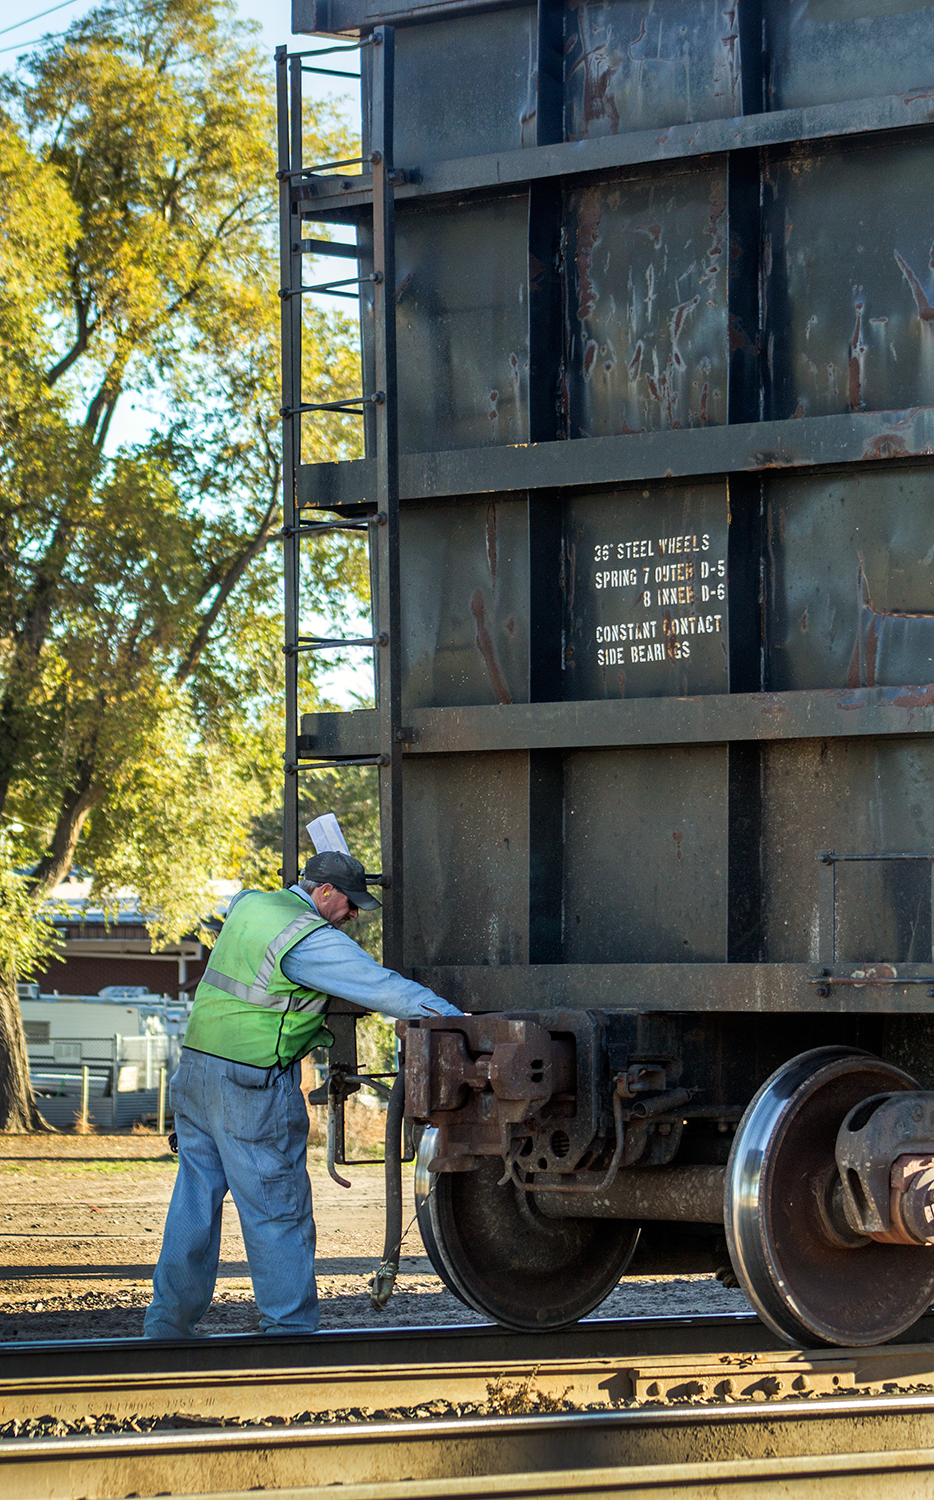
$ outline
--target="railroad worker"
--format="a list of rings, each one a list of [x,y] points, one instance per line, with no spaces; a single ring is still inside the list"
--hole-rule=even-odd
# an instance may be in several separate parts
[[[213,1298],[219,1258],[223,1199],[229,1189],[237,1207],[263,1333],[314,1333],[319,1322],[314,1266],[315,1230],[306,1161],[308,1115],[300,1084],[300,1059],[314,1047],[331,1043],[325,1024],[328,996],[337,996],[397,1018],[462,1014],[432,991],[381,966],[339,928],[380,903],[366,891],[364,866],[350,855],[329,850],[308,860],[300,883],[273,893],[245,891],[234,899],[195,996],[178,1067],[170,1085],[180,1160],[144,1326],[149,1338],[190,1338]]]

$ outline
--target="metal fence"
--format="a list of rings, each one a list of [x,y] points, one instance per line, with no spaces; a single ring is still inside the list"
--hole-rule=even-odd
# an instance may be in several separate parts
[[[100,1038],[57,1038],[43,1044],[31,1043],[28,1048],[31,1082],[41,1114],[55,1128],[90,1126],[100,1129],[120,1129],[150,1115],[159,1129],[164,1129],[168,1081],[178,1064],[181,1043],[179,1038],[160,1035],[116,1036]]]

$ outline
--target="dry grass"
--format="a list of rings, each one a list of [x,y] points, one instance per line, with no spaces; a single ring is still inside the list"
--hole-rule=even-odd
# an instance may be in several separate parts
[[[359,1095],[350,1095],[345,1104],[345,1139],[346,1155],[353,1157],[370,1157],[382,1155],[385,1133],[385,1110],[371,1107],[361,1102]],[[327,1109],[323,1106],[308,1106],[309,1128],[308,1143],[310,1147],[327,1147]],[[155,1116],[147,1116],[132,1122],[117,1133],[138,1138],[165,1139],[157,1136]],[[71,1136],[92,1136],[99,1133],[99,1127],[90,1119],[85,1122],[77,1112],[66,1133]],[[174,1127],[170,1110],[167,1114],[166,1133]],[[105,1129],[103,1135],[113,1134]]]
[[[487,1385],[487,1407],[493,1413],[505,1415],[519,1415],[563,1412],[573,1408],[572,1396],[573,1386],[568,1386],[558,1395],[543,1392],[532,1384],[538,1374],[538,1366],[524,1380],[511,1381],[502,1376]]]
[[[345,1143],[347,1156],[381,1155],[385,1136],[385,1111],[371,1108],[359,1102],[356,1096],[351,1096],[345,1103]],[[327,1109],[321,1106],[311,1106],[309,1110],[309,1145],[325,1147],[327,1142]]]

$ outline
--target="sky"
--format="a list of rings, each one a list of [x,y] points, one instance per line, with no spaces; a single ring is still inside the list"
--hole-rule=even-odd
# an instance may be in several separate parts
[[[93,8],[92,0],[71,0],[63,5],[51,5],[40,0],[4,0],[0,30],[0,67],[12,64],[20,52],[28,51],[30,46],[45,34],[63,32],[71,22]],[[271,57],[276,46],[285,43],[291,48],[308,47],[308,36],[294,36],[291,32],[291,0],[241,0],[238,9],[242,16],[259,22],[261,26],[261,45],[265,46]]]
[[[14,69],[18,56],[26,52],[45,35],[58,34],[94,7],[95,0],[51,0],[6,0],[0,11],[0,72]],[[286,43],[290,50],[308,50],[316,45],[309,36],[291,34],[291,0],[240,0],[239,15],[260,23],[259,45],[269,53],[271,90],[273,86],[273,54],[276,46]],[[365,652],[353,652],[362,659],[358,668],[348,667],[324,673],[323,689],[342,707],[356,707],[356,695],[372,696],[372,668]],[[119,404],[107,448],[146,439],[155,419],[143,402],[134,403],[132,396]],[[343,107],[351,121],[360,118],[356,84],[306,75],[302,87],[307,97],[328,98]],[[319,633],[325,633],[326,622],[320,619],[303,622]],[[363,621],[349,630],[361,634]],[[333,59],[333,66],[345,66],[343,59]]]

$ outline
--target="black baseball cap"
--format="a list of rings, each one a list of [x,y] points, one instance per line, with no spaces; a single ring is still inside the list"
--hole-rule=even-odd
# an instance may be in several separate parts
[[[303,879],[320,883],[328,883],[343,893],[354,906],[363,910],[379,909],[382,904],[367,892],[364,865],[348,854],[335,851],[325,851],[310,858],[304,868]]]

